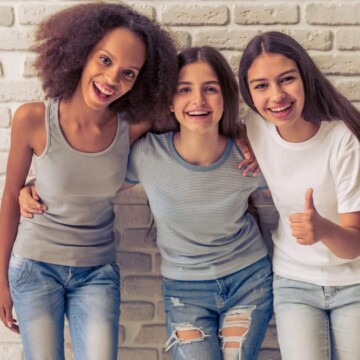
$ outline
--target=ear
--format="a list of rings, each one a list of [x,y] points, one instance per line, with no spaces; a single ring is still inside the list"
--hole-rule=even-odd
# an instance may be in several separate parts
[[[169,107],[170,112],[174,112],[174,106],[171,104]]]

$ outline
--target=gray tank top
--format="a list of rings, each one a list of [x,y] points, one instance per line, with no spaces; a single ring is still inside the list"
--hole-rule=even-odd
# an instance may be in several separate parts
[[[36,215],[31,219],[24,218],[19,226],[17,237],[13,249],[14,253],[27,258],[50,263],[73,266],[94,266],[116,261],[116,250],[113,230],[114,220],[113,201],[125,178],[129,148],[129,133],[128,124],[118,116],[118,123],[117,132],[111,145],[103,151],[96,153],[86,153],[73,149],[65,138],[60,128],[58,115],[59,105],[59,99],[52,99],[47,102],[45,119],[46,123],[47,141],[45,151],[39,156],[33,155],[36,175],[36,187],[41,199],[48,205],[48,210],[42,215]]]

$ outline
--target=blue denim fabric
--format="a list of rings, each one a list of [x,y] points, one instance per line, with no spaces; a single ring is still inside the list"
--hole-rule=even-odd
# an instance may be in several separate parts
[[[359,339],[360,329],[360,284],[348,286],[321,286],[289,279],[274,274],[274,305],[277,328],[282,360],[355,360],[360,359],[360,343]]]
[[[255,360],[273,312],[272,281],[272,272],[270,260],[266,257],[244,269],[219,279],[204,281],[180,281],[168,279],[164,279],[163,285],[168,341],[168,349],[171,348],[174,360],[184,359],[189,360],[211,360],[230,359]],[[226,338],[222,336],[222,330],[228,327],[232,314],[247,321],[241,325],[249,330],[240,338]],[[203,336],[196,340],[186,341],[179,339],[179,331],[195,329],[200,331]],[[236,341],[240,344],[238,348],[233,349],[225,346],[227,341]]]
[[[112,360],[117,358],[119,318],[120,312],[120,286],[119,269],[116,264],[110,264],[88,267],[75,267],[50,264],[28,259],[12,254],[9,267],[9,279],[14,306],[19,325],[26,360],[64,360],[64,316],[66,315],[69,323],[75,359],[94,360]]]

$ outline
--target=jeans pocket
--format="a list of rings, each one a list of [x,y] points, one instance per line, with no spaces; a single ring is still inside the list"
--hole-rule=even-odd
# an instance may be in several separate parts
[[[9,278],[9,284],[13,290],[18,290],[26,281],[30,273],[33,261],[29,259],[23,257],[12,253],[10,258],[8,274]]]
[[[119,266],[115,263],[109,263],[111,264],[107,264],[103,265],[103,269],[105,273],[111,276],[111,278],[117,281],[120,281],[120,271]]]

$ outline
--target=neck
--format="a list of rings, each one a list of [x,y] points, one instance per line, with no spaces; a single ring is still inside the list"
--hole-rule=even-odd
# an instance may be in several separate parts
[[[214,163],[220,159],[226,149],[227,138],[217,132],[212,134],[207,133],[199,134],[191,132],[187,132],[186,130],[182,130],[174,134],[174,147],[182,158],[190,164],[202,166],[208,166]]]
[[[316,134],[320,127],[320,123],[318,123],[304,122],[306,121],[302,122],[300,127],[296,129],[293,128],[289,129],[286,128],[282,129],[277,128],[277,130],[279,134],[282,138],[288,142],[298,143],[303,142],[304,142],[310,139]]]
[[[84,101],[82,96],[76,91],[73,96],[69,99],[62,99],[60,103],[60,107],[59,109],[62,120],[67,120],[77,124],[81,126],[91,126],[95,125],[100,127],[108,123],[110,119],[114,118],[115,114],[108,108],[97,110],[90,108]]]

